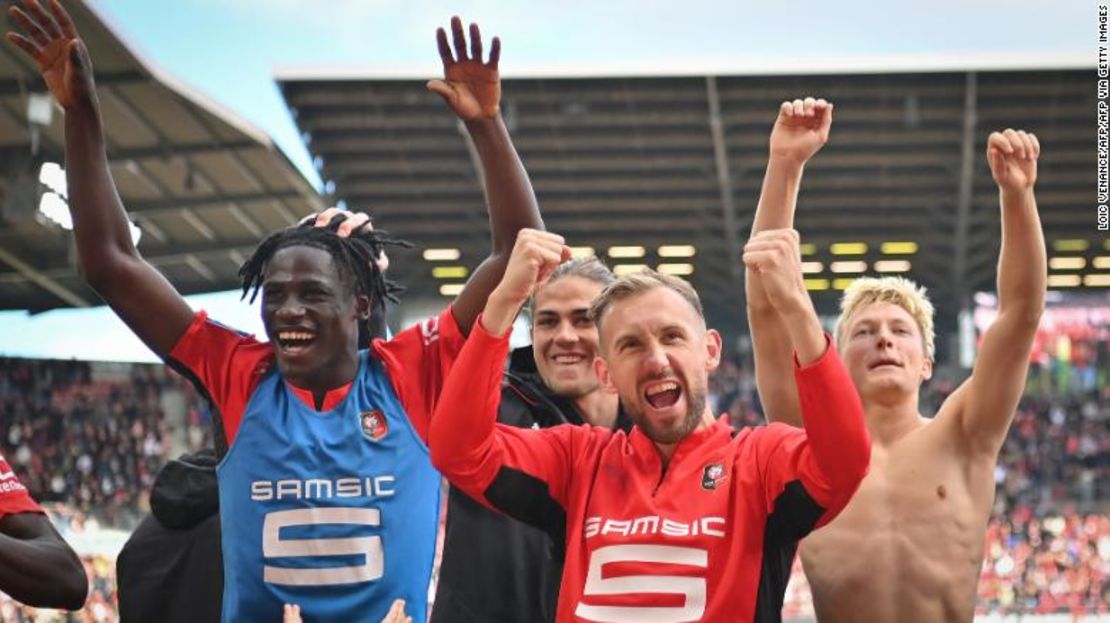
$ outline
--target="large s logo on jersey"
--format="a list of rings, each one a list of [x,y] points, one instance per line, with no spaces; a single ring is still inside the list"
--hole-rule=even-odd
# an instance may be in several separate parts
[[[262,534],[263,554],[265,558],[310,558],[344,556],[360,556],[362,562],[354,565],[319,567],[290,567],[265,564],[263,568],[264,579],[267,583],[300,586],[316,586],[360,583],[376,580],[382,577],[384,569],[384,552],[381,537],[376,535],[336,538],[281,538],[281,529],[327,525],[349,525],[375,528],[380,526],[380,510],[372,508],[319,507],[266,513]]]
[[[635,594],[679,595],[685,598],[682,606],[611,606],[589,605],[580,600],[574,613],[580,618],[601,623],[677,623],[700,620],[704,613],[707,600],[707,583],[704,577],[665,575],[632,575],[616,577],[603,577],[603,566],[616,563],[648,563],[689,566],[704,569],[708,568],[708,551],[700,548],[660,545],[614,545],[597,548],[591,554],[583,597]]]

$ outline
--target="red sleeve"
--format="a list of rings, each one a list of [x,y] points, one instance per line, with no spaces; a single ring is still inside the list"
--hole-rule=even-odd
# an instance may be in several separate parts
[[[532,482],[539,481],[546,484],[547,495],[565,508],[568,498],[576,444],[581,436],[590,434],[586,427],[565,426],[536,430],[495,424],[501,397],[501,380],[509,346],[509,336],[497,337],[486,332],[479,319],[475,322],[455,365],[445,383],[442,396],[431,422],[429,444],[433,463],[453,484],[475,499],[493,507],[487,495],[491,484],[506,468]],[[515,510],[496,506],[497,510],[516,515]]]
[[[30,512],[44,514],[43,509],[32,499],[24,485],[21,483],[4,457],[0,456],[0,519],[9,515]]]
[[[416,431],[422,440],[427,442],[429,423],[439,398],[446,378],[466,340],[455,319],[449,306],[437,316],[428,319],[400,333],[389,341],[375,340],[371,347],[387,369],[391,383]]]
[[[782,424],[770,424],[762,438],[766,449],[761,460],[761,472],[764,478],[768,514],[774,512],[775,504],[791,482],[800,481],[805,494],[825,511],[817,525],[828,522],[840,512],[850,499],[867,473],[870,457],[870,437],[866,428],[862,405],[855,387],[834,348],[830,345],[823,356],[815,362],[804,367],[798,366],[795,359],[795,374],[805,431]]]
[[[200,310],[190,326],[169,354],[169,363],[177,370],[184,373],[205,392],[219,412],[228,444],[233,442],[248,401],[257,384],[273,364],[274,356],[270,344],[258,342],[255,338],[224,326],[208,318],[206,312]]]

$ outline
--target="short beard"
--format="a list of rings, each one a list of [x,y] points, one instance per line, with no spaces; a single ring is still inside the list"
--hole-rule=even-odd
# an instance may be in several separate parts
[[[649,422],[643,411],[638,411],[629,407],[627,403],[623,405],[627,414],[644,434],[655,443],[667,445],[678,443],[697,428],[702,419],[706,405],[706,392],[704,389],[690,393],[688,401],[688,409],[685,417],[678,428],[669,430],[658,430]]]

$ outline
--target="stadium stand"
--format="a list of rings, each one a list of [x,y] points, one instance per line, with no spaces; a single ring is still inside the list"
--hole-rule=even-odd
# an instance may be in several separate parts
[[[208,407],[187,382],[164,366],[0,358],[0,447],[34,497],[42,503],[59,531],[83,556],[92,591],[86,608],[67,616],[20,606],[4,596],[0,600],[0,622],[71,621],[116,621],[115,556],[127,536],[149,508],[148,495],[154,476],[169,457],[212,445]]]

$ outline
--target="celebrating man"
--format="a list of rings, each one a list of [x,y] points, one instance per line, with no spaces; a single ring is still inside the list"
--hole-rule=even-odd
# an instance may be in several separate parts
[[[589,313],[590,305],[615,278],[608,268],[595,258],[571,260],[560,265],[532,297],[531,345],[513,350],[502,388],[497,422],[522,428],[546,428],[568,423],[627,429],[631,424],[619,408],[617,397],[601,388],[593,363],[598,350],[598,329]],[[536,623],[553,621],[562,573],[565,537],[561,524],[528,525],[497,514],[453,487],[450,493],[443,552],[432,623],[498,623],[504,621]],[[481,558],[479,567],[471,562]]]
[[[285,229],[265,238],[241,269],[244,294],[262,293],[262,316],[269,342],[265,344],[226,328],[193,311],[170,284],[136,252],[108,164],[91,63],[71,20],[56,0],[46,10],[35,0],[26,0],[26,12],[14,6],[9,13],[24,33],[7,37],[36,61],[50,90],[64,109],[67,177],[80,269],[88,281],[148,347],[194,378],[220,410],[219,429],[229,447],[218,468],[224,575],[223,621],[278,621],[286,604],[297,604],[306,620],[381,620],[397,597],[406,600],[413,618],[424,621],[437,524],[441,480],[429,461],[424,441],[442,382],[478,312],[502,274],[518,229],[542,226],[530,186],[499,115],[498,40],[494,39],[488,63],[484,62],[477,25],[471,25],[471,58],[460,19],[451,20],[458,60],[451,58],[444,31],[437,33],[448,79],[433,86],[465,121],[485,169],[493,239],[491,254],[448,310],[387,342],[376,340],[369,350],[358,350],[359,331],[373,308],[383,306],[390,291],[376,260],[390,240],[379,232],[361,231],[349,238],[309,225]]]
[[[720,363],[720,335],[706,327],[697,293],[683,280],[652,272],[627,275],[606,288],[590,309],[599,331],[598,377],[607,391],[616,394],[635,424],[630,434],[596,427],[564,425],[536,431],[495,424],[501,375],[511,324],[522,303],[570,254],[561,237],[554,234],[522,230],[504,277],[492,295],[448,378],[429,432],[433,461],[456,486],[495,509],[533,524],[561,526],[567,550],[556,619],[560,621],[653,622],[778,620],[796,541],[837,514],[865,475],[869,443],[858,398],[818,319],[802,283],[796,233],[786,230],[765,233],[793,249],[793,253],[754,253],[743,258],[764,276],[763,287],[788,325],[798,361],[795,372],[806,431],[779,425],[733,432],[724,420],[713,421],[706,398],[709,373]]]
[[[821,622],[968,621],[972,618],[987,526],[993,501],[995,463],[1024,387],[1029,356],[1043,305],[1046,285],[1045,248],[1033,191],[1041,146],[1034,135],[1010,129],[989,135],[986,158],[1001,195],[1002,241],[998,274],[999,315],[983,338],[974,373],[945,401],[934,418],[925,418],[919,412],[919,387],[931,376],[934,359],[933,309],[921,288],[903,278],[861,278],[845,291],[836,331],[837,345],[862,400],[873,443],[870,472],[841,516],[805,540],[800,553],[813,594],[816,613]],[[833,107],[824,101],[809,98],[783,103],[771,137],[770,159],[749,248],[758,247],[765,230],[791,226],[803,166],[827,140]],[[770,421],[802,424],[805,412],[792,396],[790,328],[759,287],[764,275],[748,271],[748,305],[756,359],[758,387]]]

